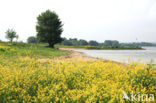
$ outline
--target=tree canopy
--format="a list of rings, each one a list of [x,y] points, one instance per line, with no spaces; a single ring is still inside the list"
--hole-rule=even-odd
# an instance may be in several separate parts
[[[79,41],[79,45],[88,45],[88,42],[86,40],[80,39]]]
[[[120,46],[119,42],[116,40],[105,40],[104,45],[106,46],[110,46],[115,47]]]
[[[52,11],[48,10],[40,14],[37,18],[37,23],[36,27],[37,35],[37,39],[41,42],[45,42],[49,43],[49,47],[50,47],[54,48],[54,44],[59,43],[64,39],[61,38],[61,34],[63,31],[62,25],[63,27],[63,25],[58,16],[55,12],[50,12]]]
[[[27,42],[30,43],[37,43],[37,41],[36,37],[32,36],[30,36],[29,38],[28,36]]]
[[[92,46],[98,46],[98,42],[93,40],[91,40],[90,42],[89,40],[89,45]]]
[[[4,33],[6,33],[6,37],[9,41],[10,39],[10,42],[12,42],[14,38],[18,38],[18,36],[16,32],[16,31],[13,30],[13,29],[9,29]]]

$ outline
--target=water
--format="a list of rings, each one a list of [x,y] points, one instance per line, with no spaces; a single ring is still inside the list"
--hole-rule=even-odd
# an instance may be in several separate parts
[[[155,63],[156,65],[156,47],[142,47],[146,50],[80,50],[82,49],[77,50],[75,50],[83,53],[89,56],[96,57],[100,58],[114,60],[112,61],[124,62],[128,63],[134,61],[143,62],[141,61],[146,62],[150,62],[152,59],[153,63]]]

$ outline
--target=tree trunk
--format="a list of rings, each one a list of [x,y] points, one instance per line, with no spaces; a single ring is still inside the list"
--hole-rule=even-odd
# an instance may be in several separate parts
[[[51,42],[49,42],[49,47],[54,48],[54,44]]]

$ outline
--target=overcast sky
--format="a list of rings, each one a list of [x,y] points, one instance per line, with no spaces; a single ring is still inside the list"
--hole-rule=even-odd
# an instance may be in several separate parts
[[[121,42],[134,42],[139,41],[152,42],[156,42],[156,0],[1,0],[0,3],[0,39],[5,41],[5,31],[9,28],[13,28],[19,35],[19,40],[26,41],[27,37],[36,35],[35,27],[37,22],[36,18],[40,13],[45,11],[48,9],[57,13],[64,24],[64,31],[61,37],[74,38],[90,40],[96,40],[102,42],[107,39],[112,40],[118,40]]]

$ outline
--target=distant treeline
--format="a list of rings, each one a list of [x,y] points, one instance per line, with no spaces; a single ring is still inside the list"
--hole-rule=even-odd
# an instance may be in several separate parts
[[[126,47],[124,46],[134,47],[149,46],[156,46],[156,43],[142,42],[137,42],[123,43],[119,43],[119,41],[115,40],[106,40],[102,43],[98,42],[99,41],[92,40],[88,41],[83,39],[72,38],[66,39],[68,38],[63,38],[63,40],[60,44],[59,42],[59,45],[72,46],[104,46],[119,47],[124,47],[122,46]],[[36,38],[35,36],[31,36],[27,38],[27,42],[30,43],[41,43],[43,42],[39,42]],[[1,39],[0,42],[2,42]]]
[[[156,43],[152,43],[144,42],[134,42],[132,43],[120,43],[121,46],[156,46]]]
[[[91,46],[120,46],[120,43],[116,40],[105,40],[105,42],[104,43],[100,43],[94,40],[86,41],[88,40],[73,38],[68,38],[70,39],[65,38],[64,39],[60,44],[60,45],[73,46],[88,46],[86,45]]]
[[[156,42],[155,44],[153,43],[141,42],[137,43],[133,42],[135,43],[119,43],[119,41],[115,40],[106,40],[102,43],[98,42],[94,40],[86,41],[88,40],[73,38],[68,38],[70,39],[65,38],[64,39],[60,44],[60,45],[71,46],[109,46],[113,47],[126,46],[156,46]]]

